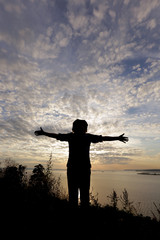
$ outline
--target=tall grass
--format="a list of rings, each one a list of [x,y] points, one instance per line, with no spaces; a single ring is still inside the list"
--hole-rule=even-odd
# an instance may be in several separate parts
[[[1,189],[0,190],[2,198],[5,203],[5,195],[8,203],[8,199],[17,201],[21,200],[30,204],[37,201],[41,202],[42,201],[46,202],[50,199],[56,199],[68,201],[68,197],[63,188],[61,182],[61,177],[55,177],[53,171],[52,154],[51,154],[45,168],[42,164],[35,165],[31,175],[27,175],[26,167],[18,164],[15,162],[9,159],[5,162],[4,168],[1,168],[0,175],[1,175],[0,180],[0,185]],[[133,214],[135,216],[142,216],[140,204],[139,202],[138,205],[129,199],[129,195],[127,190],[125,188],[119,196],[114,189],[107,197],[109,201],[108,205],[112,207],[116,210],[122,210],[127,213]],[[94,196],[92,188],[90,195],[90,200],[91,206],[98,207],[103,207],[99,202],[98,193]],[[152,210],[153,219],[160,222],[160,204],[153,203],[155,211]]]
[[[151,211],[152,214],[154,219],[155,219],[155,220],[160,222],[160,202],[158,206],[155,202],[153,202],[156,212]]]
[[[0,199],[4,214],[1,213],[1,219],[3,219],[4,226],[13,234],[14,232],[17,235],[21,232],[25,233],[29,231],[30,233],[29,237],[35,233],[35,239],[42,238],[42,231],[46,239],[48,239],[52,236],[61,238],[63,233],[63,238],[75,239],[77,236],[83,238],[87,234],[92,239],[104,239],[111,235],[114,239],[126,236],[131,233],[134,238],[141,235],[141,239],[147,239],[148,235],[152,239],[159,239],[160,235],[160,222],[136,214],[133,202],[129,200],[129,196],[126,188],[119,197],[115,190],[108,196],[109,202],[106,206],[101,206],[98,200],[98,194],[94,196],[92,192],[90,196],[91,202],[90,207],[86,209],[81,207],[75,208],[71,207],[68,203],[67,197],[64,196],[61,184],[61,179],[54,176],[52,169],[52,155],[44,168],[41,164],[35,166],[30,176],[27,179],[26,167],[11,162],[2,169],[0,180],[0,191],[1,197]],[[159,211],[159,206],[155,205],[157,211]],[[46,234],[48,234],[49,238],[46,238]],[[118,208],[121,203],[121,209]],[[13,231],[10,231],[11,227]]]
[[[116,209],[122,210],[127,213],[133,214],[135,216],[143,216],[141,208],[141,202],[135,203],[129,199],[129,194],[127,190],[125,188],[122,192],[122,193],[119,197],[115,190],[112,191],[107,197],[109,200],[109,206],[111,206]],[[151,210],[151,213],[153,217],[156,221],[160,222],[160,203],[159,205],[154,202],[153,203],[155,211]]]

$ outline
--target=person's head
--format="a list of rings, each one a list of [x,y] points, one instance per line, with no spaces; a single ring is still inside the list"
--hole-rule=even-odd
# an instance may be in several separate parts
[[[84,120],[83,120],[78,119],[74,121],[73,124],[72,130],[74,133],[83,134],[87,132],[87,129],[88,125],[86,121]]]

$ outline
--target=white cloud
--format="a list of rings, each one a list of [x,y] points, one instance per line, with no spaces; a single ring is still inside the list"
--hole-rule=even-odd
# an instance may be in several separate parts
[[[70,14],[69,12],[68,19],[69,17],[69,22],[70,22],[74,30],[78,30],[86,27],[87,24],[88,26],[88,17],[85,17],[87,16],[81,14],[79,15],[78,15],[73,12],[71,12]]]
[[[3,4],[5,11],[9,13],[21,14],[22,12],[25,8],[25,6],[22,1],[17,0],[16,2],[8,1],[6,1],[2,0],[1,3],[2,4]]]
[[[21,9],[19,5],[15,6],[17,5],[10,4],[6,4],[5,7],[4,7],[7,12],[15,12],[19,14],[20,12],[21,14]]]
[[[72,123],[76,118],[86,119],[89,124],[89,132],[106,135],[117,135],[125,132],[132,140],[125,146],[120,143],[93,145],[92,150],[93,160],[100,158],[100,164],[128,164],[139,155],[145,156],[145,140],[150,138],[152,133],[151,145],[154,150],[154,139],[158,138],[159,124],[160,89],[159,80],[159,61],[155,56],[153,49],[159,46],[155,40],[159,39],[155,35],[158,30],[158,15],[151,14],[158,5],[158,1],[153,1],[149,10],[149,1],[133,2],[125,1],[123,7],[116,16],[118,6],[115,1],[114,6],[106,5],[106,1],[95,1],[91,0],[91,9],[87,9],[86,1],[67,1],[67,10],[62,8],[63,14],[56,16],[56,9],[52,9],[55,14],[51,13],[41,2],[36,11],[28,11],[27,5],[24,1],[26,9],[23,16],[10,6],[6,11],[7,15],[12,13],[13,21],[13,31],[10,31],[10,26],[8,22],[1,21],[0,46],[0,97],[1,105],[0,109],[1,139],[1,156],[9,156],[17,158],[26,158],[22,155],[28,155],[27,159],[43,160],[48,158],[50,152],[54,151],[56,160],[61,163],[67,159],[67,146],[52,139],[43,138],[37,139],[32,132],[41,126],[47,131],[66,132],[71,131]],[[46,17],[41,21],[40,12]],[[30,2],[35,8],[36,0]],[[16,20],[16,13],[21,21]],[[153,31],[152,35],[148,35],[149,31]],[[58,155],[64,151],[63,157]],[[24,9],[19,5],[22,11]],[[6,5],[10,2],[6,1]]]
[[[113,22],[115,20],[116,16],[116,12],[112,10],[109,10],[109,14],[111,17]]]
[[[151,19],[147,24],[147,28],[152,30],[153,29],[156,27],[156,20],[155,19]]]
[[[127,5],[129,4],[130,0],[124,0],[124,4]]]
[[[69,0],[67,6],[68,10],[67,15],[69,22],[73,28],[73,29],[77,31],[78,30],[83,30],[84,27],[85,29],[88,24],[88,17],[86,12],[87,10],[85,5],[85,1],[71,1]]]
[[[107,6],[106,2],[103,2],[99,4],[96,4],[96,6],[93,11],[93,15],[96,17],[101,21],[104,17],[107,9],[108,9],[108,4]]]
[[[133,8],[134,17],[135,17],[138,23],[140,23],[146,19],[152,11],[158,9],[156,8],[160,7],[160,4],[158,0],[153,0],[151,3],[150,0],[146,0],[144,1],[140,1],[138,6],[137,6]]]

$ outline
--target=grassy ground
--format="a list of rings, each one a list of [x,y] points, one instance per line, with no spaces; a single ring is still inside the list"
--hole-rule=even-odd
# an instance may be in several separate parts
[[[62,193],[59,179],[55,179],[51,174],[50,162],[45,170],[42,165],[37,165],[34,169],[32,174],[29,179],[27,177],[25,173],[25,167],[18,165],[9,165],[4,168],[1,174],[0,182],[1,204],[1,218],[2,222],[1,227],[1,233],[5,238],[6,240],[9,235],[11,240],[14,237],[24,239],[31,237],[37,239],[41,238],[50,239],[60,239],[64,238],[71,239],[83,238],[96,239],[114,239],[118,238],[129,239],[160,239],[160,222],[155,219],[153,219],[139,215],[135,212],[131,203],[128,199],[127,192],[124,191],[122,200],[123,210],[117,208],[118,197],[114,191],[110,196],[110,204],[103,207],[99,205],[96,199],[92,195],[92,205],[88,208],[81,208],[80,206],[76,208],[72,208],[69,204],[66,197]]]

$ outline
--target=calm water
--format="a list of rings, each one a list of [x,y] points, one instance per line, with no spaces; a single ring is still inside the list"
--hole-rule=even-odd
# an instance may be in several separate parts
[[[143,215],[154,216],[151,214],[151,210],[156,212],[153,202],[159,205],[160,203],[160,175],[143,175],[139,174],[135,171],[92,171],[91,178],[91,190],[94,196],[98,193],[98,201],[103,205],[109,202],[108,195],[110,195],[113,189],[117,192],[118,196],[122,195],[122,190],[126,189],[129,195],[129,200],[134,202],[134,205],[140,213],[145,214]],[[67,182],[66,171],[55,170],[54,173],[56,177],[61,176],[61,182],[64,189],[67,194]]]

